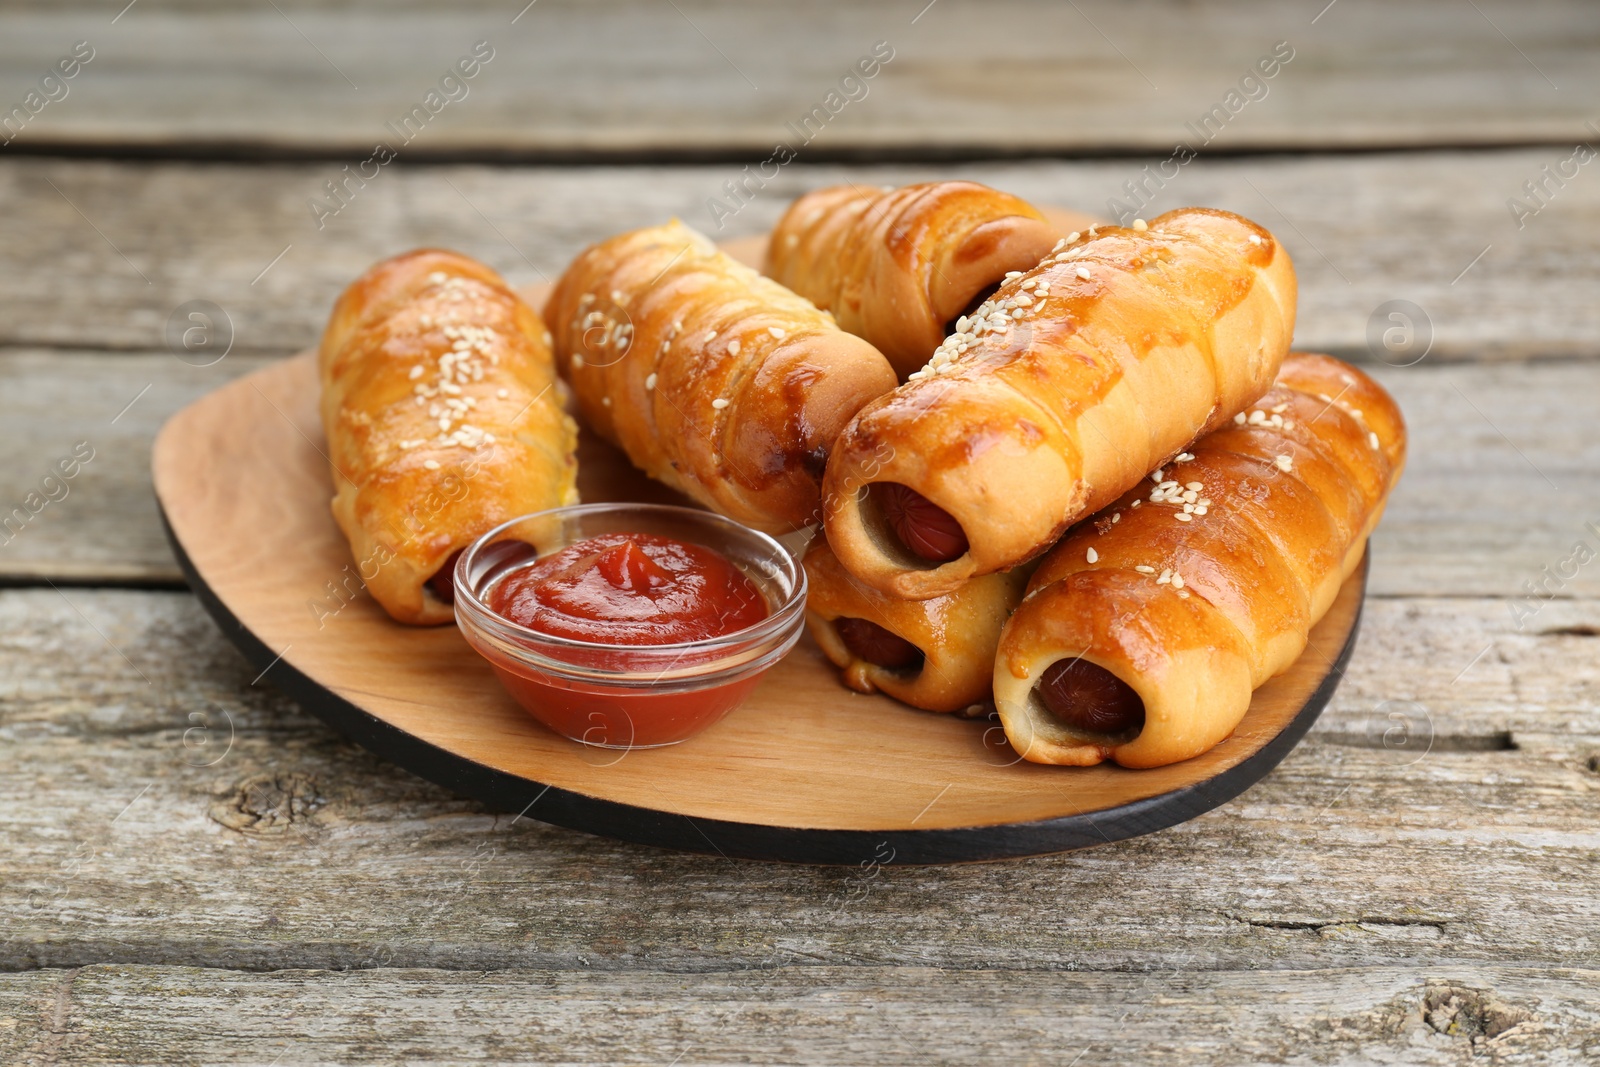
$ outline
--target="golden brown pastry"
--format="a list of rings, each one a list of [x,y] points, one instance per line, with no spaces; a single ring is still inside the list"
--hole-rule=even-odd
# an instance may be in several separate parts
[[[1109,227],[1074,235],[1039,266],[1009,279],[973,316],[964,316],[927,365],[892,393],[866,406],[848,426],[831,454],[824,487],[826,533],[841,562],[863,582],[897,597],[926,598],[949,592],[971,577],[1012,567],[1049,547],[1072,522],[1098,509],[1195,438],[1225,422],[1270,387],[1293,334],[1296,282],[1288,255],[1265,229],[1226,211],[1181,209],[1129,228]]]
[[[844,683],[863,694],[880,690],[911,706],[938,712],[968,711],[990,700],[995,651],[1004,622],[1021,599],[1031,567],[978,577],[950,594],[921,602],[891,598],[856,581],[839,563],[824,539],[816,537],[803,560],[808,577],[807,622],[811,633],[826,656],[841,670]]]
[[[841,330],[811,303],[722,253],[705,237],[676,221],[616,237],[585,250],[560,278],[545,308],[560,366],[572,385],[587,425],[624,450],[636,467],[729,517],[771,533],[817,522],[825,458],[840,429],[865,402],[895,387],[895,375],[884,357],[868,343]]]
[[[1088,766],[1108,758],[1128,767],[1157,767],[1201,754],[1228,736],[1245,716],[1254,689],[1292,664],[1358,562],[1405,461],[1405,428],[1399,411],[1383,389],[1357,370],[1324,355],[1296,355],[1287,360],[1272,391],[1069,535],[1047,555],[1031,581],[1027,597],[1005,626],[995,665],[994,695],[1008,739],[1019,754],[1034,762]]]
[[[379,263],[338,298],[319,349],[321,411],[336,488],[331,510],[352,547],[359,575],[376,600],[397,621],[425,626],[453,619],[450,568],[455,555],[495,525],[520,515],[576,502],[576,425],[562,411],[546,332],[536,313],[510,291],[495,271],[467,257],[441,250],[419,250]]]
[[[971,181],[940,181],[887,189],[847,185],[825,188],[797,198],[770,236],[764,272],[833,314],[842,328],[866,339],[882,351],[902,378],[922,366],[949,331],[947,325],[988,297],[1009,271],[1028,270],[1047,254],[1061,234],[1038,210],[1019,198]]]

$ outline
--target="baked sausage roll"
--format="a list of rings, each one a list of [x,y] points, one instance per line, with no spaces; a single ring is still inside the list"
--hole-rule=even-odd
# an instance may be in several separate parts
[[[558,282],[545,308],[561,370],[571,383],[587,426],[622,448],[637,468],[726,516],[768,532],[788,531],[818,521],[821,479],[828,450],[849,418],[867,401],[893,388],[897,381],[886,359],[866,341],[844,332],[810,302],[721,253],[707,238],[675,221],[612,238],[581,253]]]
[[[1194,757],[1226,738],[1245,716],[1254,689],[1292,664],[1358,562],[1404,464],[1406,429],[1391,398],[1366,375],[1327,356],[1297,355],[1287,360],[1272,391],[1069,535],[1046,556],[1030,583],[1028,595],[1004,628],[995,665],[993,694],[1008,738],[1020,756],[1038,763],[1089,765],[1109,759],[1128,767],[1154,767]]]
[[[1297,282],[1288,256],[1267,231],[1236,215],[1208,209],[1181,209],[1129,228],[1092,229],[1068,238],[1045,262],[1008,280],[973,316],[964,316],[927,365],[896,391],[865,407],[845,430],[830,458],[824,487],[826,535],[843,564],[862,581],[894,596],[920,599],[947,593],[973,576],[1009,568],[1045,550],[1074,522],[1108,503],[1195,438],[1225,422],[1270,388],[1293,334]]]
[[[1008,272],[1032,268],[1062,235],[1037,209],[1019,198],[971,181],[939,181],[886,189],[848,185],[826,188],[801,196],[790,206],[769,238],[764,272],[833,314],[842,328],[868,340],[887,356],[901,378],[921,367],[950,331],[948,325],[991,295]]]
[[[377,264],[339,297],[320,344],[321,409],[335,489],[331,510],[351,546],[365,587],[395,620],[424,626],[452,621],[451,570],[455,555],[492,527],[517,516],[576,502],[576,424],[562,412],[547,334],[538,317],[491,268],[450,251],[418,250]]]
[[[994,659],[1002,625],[1022,598],[1030,567],[982,576],[941,597],[920,601],[895,600],[858,582],[840,565],[824,538],[815,538],[803,561],[808,577],[807,624],[814,639],[850,688],[867,694],[878,690],[914,707],[937,712],[969,711],[990,701]]]

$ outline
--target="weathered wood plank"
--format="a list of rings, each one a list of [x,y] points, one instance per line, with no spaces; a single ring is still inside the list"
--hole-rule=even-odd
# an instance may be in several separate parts
[[[0,1051],[10,1063],[124,1064],[415,1063],[665,1064],[1010,1063],[1267,1063],[1560,1064],[1584,1062],[1600,1034],[1600,974],[1593,970],[1539,971],[1511,966],[1436,970],[1405,966],[1254,973],[1162,971],[1144,975],[985,971],[957,973],[916,966],[868,968],[772,966],[760,970],[698,975],[519,971],[488,976],[426,970],[233,972],[174,967],[105,966],[0,976]]]
[[[787,167],[719,229],[706,203],[741,175],[738,166],[529,168],[387,167],[319,230],[309,206],[339,165],[209,166],[12,159],[0,162],[0,203],[7,204],[7,240],[0,245],[0,344],[162,350],[172,311],[191,299],[214,300],[232,317],[237,351],[285,354],[313,343],[339,290],[377,259],[420,245],[445,245],[481,257],[520,283],[555,277],[585,244],[675,215],[720,237],[765,231],[800,192],[829,182],[898,183],[944,176],[977,178],[1041,202],[1103,213],[1154,158],[1084,162],[962,163],[908,167]],[[1276,231],[1295,257],[1301,280],[1297,338],[1302,347],[1369,358],[1368,321],[1384,302],[1402,298],[1422,306],[1432,325],[1430,361],[1536,355],[1592,356],[1600,350],[1600,306],[1591,298],[1600,278],[1591,238],[1600,228],[1600,163],[1579,169],[1520,230],[1506,204],[1527,183],[1563,161],[1571,150],[1532,149],[1473,153],[1415,153],[1299,158],[1199,158],[1184,167],[1139,210],[1148,216],[1185,203],[1213,204],[1252,216]]]
[[[1588,667],[1600,600],[1550,604],[1539,623],[1554,634],[1515,633],[1501,603],[1466,600],[1374,600],[1346,685],[1311,739],[1242,799],[1168,832],[1074,855],[974,867],[821,869],[730,862],[627,846],[480,809],[354,748],[268,690],[184,594],[39,590],[0,592],[0,853],[8,857],[0,897],[0,969],[142,962],[248,968],[397,966],[707,971],[795,962],[1013,969],[1184,970],[1516,963],[1592,967],[1600,882],[1593,814],[1600,783],[1589,761],[1600,753],[1600,677]],[[1395,710],[1409,717],[1411,747],[1383,747]]]
[[[156,431],[169,414],[234,377],[264,364],[262,359],[234,355],[209,368],[193,367],[168,354],[125,358],[100,355],[9,352],[0,359],[0,519],[0,580],[22,581],[178,583],[182,580],[162,532],[150,480],[150,448]],[[63,470],[77,471],[72,478],[62,478]]]
[[[1591,428],[1600,422],[1600,395],[1593,387],[1594,365],[1578,361],[1506,365],[1434,365],[1427,362],[1412,368],[1378,368],[1378,377],[1395,393],[1411,424],[1410,464],[1375,539],[1371,591],[1377,595],[1526,596],[1525,582],[1546,583],[1545,566],[1560,572],[1580,539],[1600,554],[1600,512],[1600,449]],[[148,477],[149,445],[158,427],[176,408],[233,376],[263,365],[263,361],[233,354],[211,368],[194,368],[166,354],[118,355],[19,350],[0,358],[0,514],[0,523],[40,488],[43,477],[81,441],[89,441],[95,457],[70,484],[66,498],[46,505],[25,526],[0,534],[0,581],[109,581],[177,584],[181,579],[159,526]],[[1555,576],[1545,595],[1600,597],[1600,568],[1581,566]],[[149,389],[113,424],[109,421],[148,385]]]
[[[1272,0],[1233,5],[990,2],[790,5],[709,0],[609,4],[603,16],[574,0],[452,5],[284,2],[273,7],[146,0],[123,16],[97,2],[50,3],[10,3],[0,61],[6,105],[17,102],[76,40],[89,40],[96,58],[17,138],[18,145],[135,148],[202,145],[238,149],[336,152],[359,160],[480,39],[495,56],[403,151],[412,157],[460,152],[523,157],[732,153],[763,160],[779,139],[802,146],[785,128],[820,106],[838,111],[805,153],[1167,151],[1210,107],[1234,109],[1215,144],[1228,149],[1352,146],[1487,145],[1584,138],[1600,82],[1593,60],[1600,24],[1592,5],[1480,0],[1481,15],[1442,0],[1396,5],[1348,0],[1334,8]],[[843,105],[824,100],[880,40],[893,59]],[[1239,85],[1281,40],[1292,59],[1273,79]]]

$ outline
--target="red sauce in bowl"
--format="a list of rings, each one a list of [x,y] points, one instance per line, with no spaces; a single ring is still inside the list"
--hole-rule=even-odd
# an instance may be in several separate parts
[[[723,555],[705,546],[643,533],[598,535],[576,543],[510,572],[488,590],[483,602],[495,614],[541,634],[589,643],[590,647],[563,651],[569,662],[590,667],[628,668],[631,648],[694,642],[737,633],[768,618],[771,609],[757,585]],[[652,747],[676,743],[719,720],[744,700],[760,679],[759,673],[729,682],[685,689],[672,686],[625,687],[589,683],[545,672],[480,648],[509,693],[531,714],[556,732],[587,744],[617,748]],[[717,651],[687,650],[669,660],[672,667],[689,668],[720,656]]]
[[[758,623],[768,615],[768,606],[754,583],[720,553],[706,547],[651,534],[609,534],[583,540],[515,572],[494,587],[486,602],[492,611],[522,626],[556,636],[601,644],[630,645],[676,644],[725,635]]]

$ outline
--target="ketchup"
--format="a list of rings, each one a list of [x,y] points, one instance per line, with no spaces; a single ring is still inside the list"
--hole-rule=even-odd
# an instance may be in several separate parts
[[[758,587],[726,557],[707,547],[651,534],[608,534],[584,540],[509,573],[488,590],[484,602],[495,614],[540,633],[590,643],[593,647],[571,655],[572,662],[626,669],[629,647],[684,643],[731,634],[767,619],[770,609]],[[610,687],[552,675],[481,648],[506,690],[533,716],[560,734],[589,744],[615,748],[652,747],[676,743],[722,718],[745,698],[761,678],[759,674],[687,691],[647,687]],[[691,666],[698,656],[688,652],[674,663]]]
[[[648,534],[608,534],[578,542],[510,575],[493,589],[486,601],[491,610],[516,623],[550,635],[601,644],[640,645],[673,644],[721,636],[751,626],[768,616],[767,604],[755,584],[722,555],[706,547]]]

